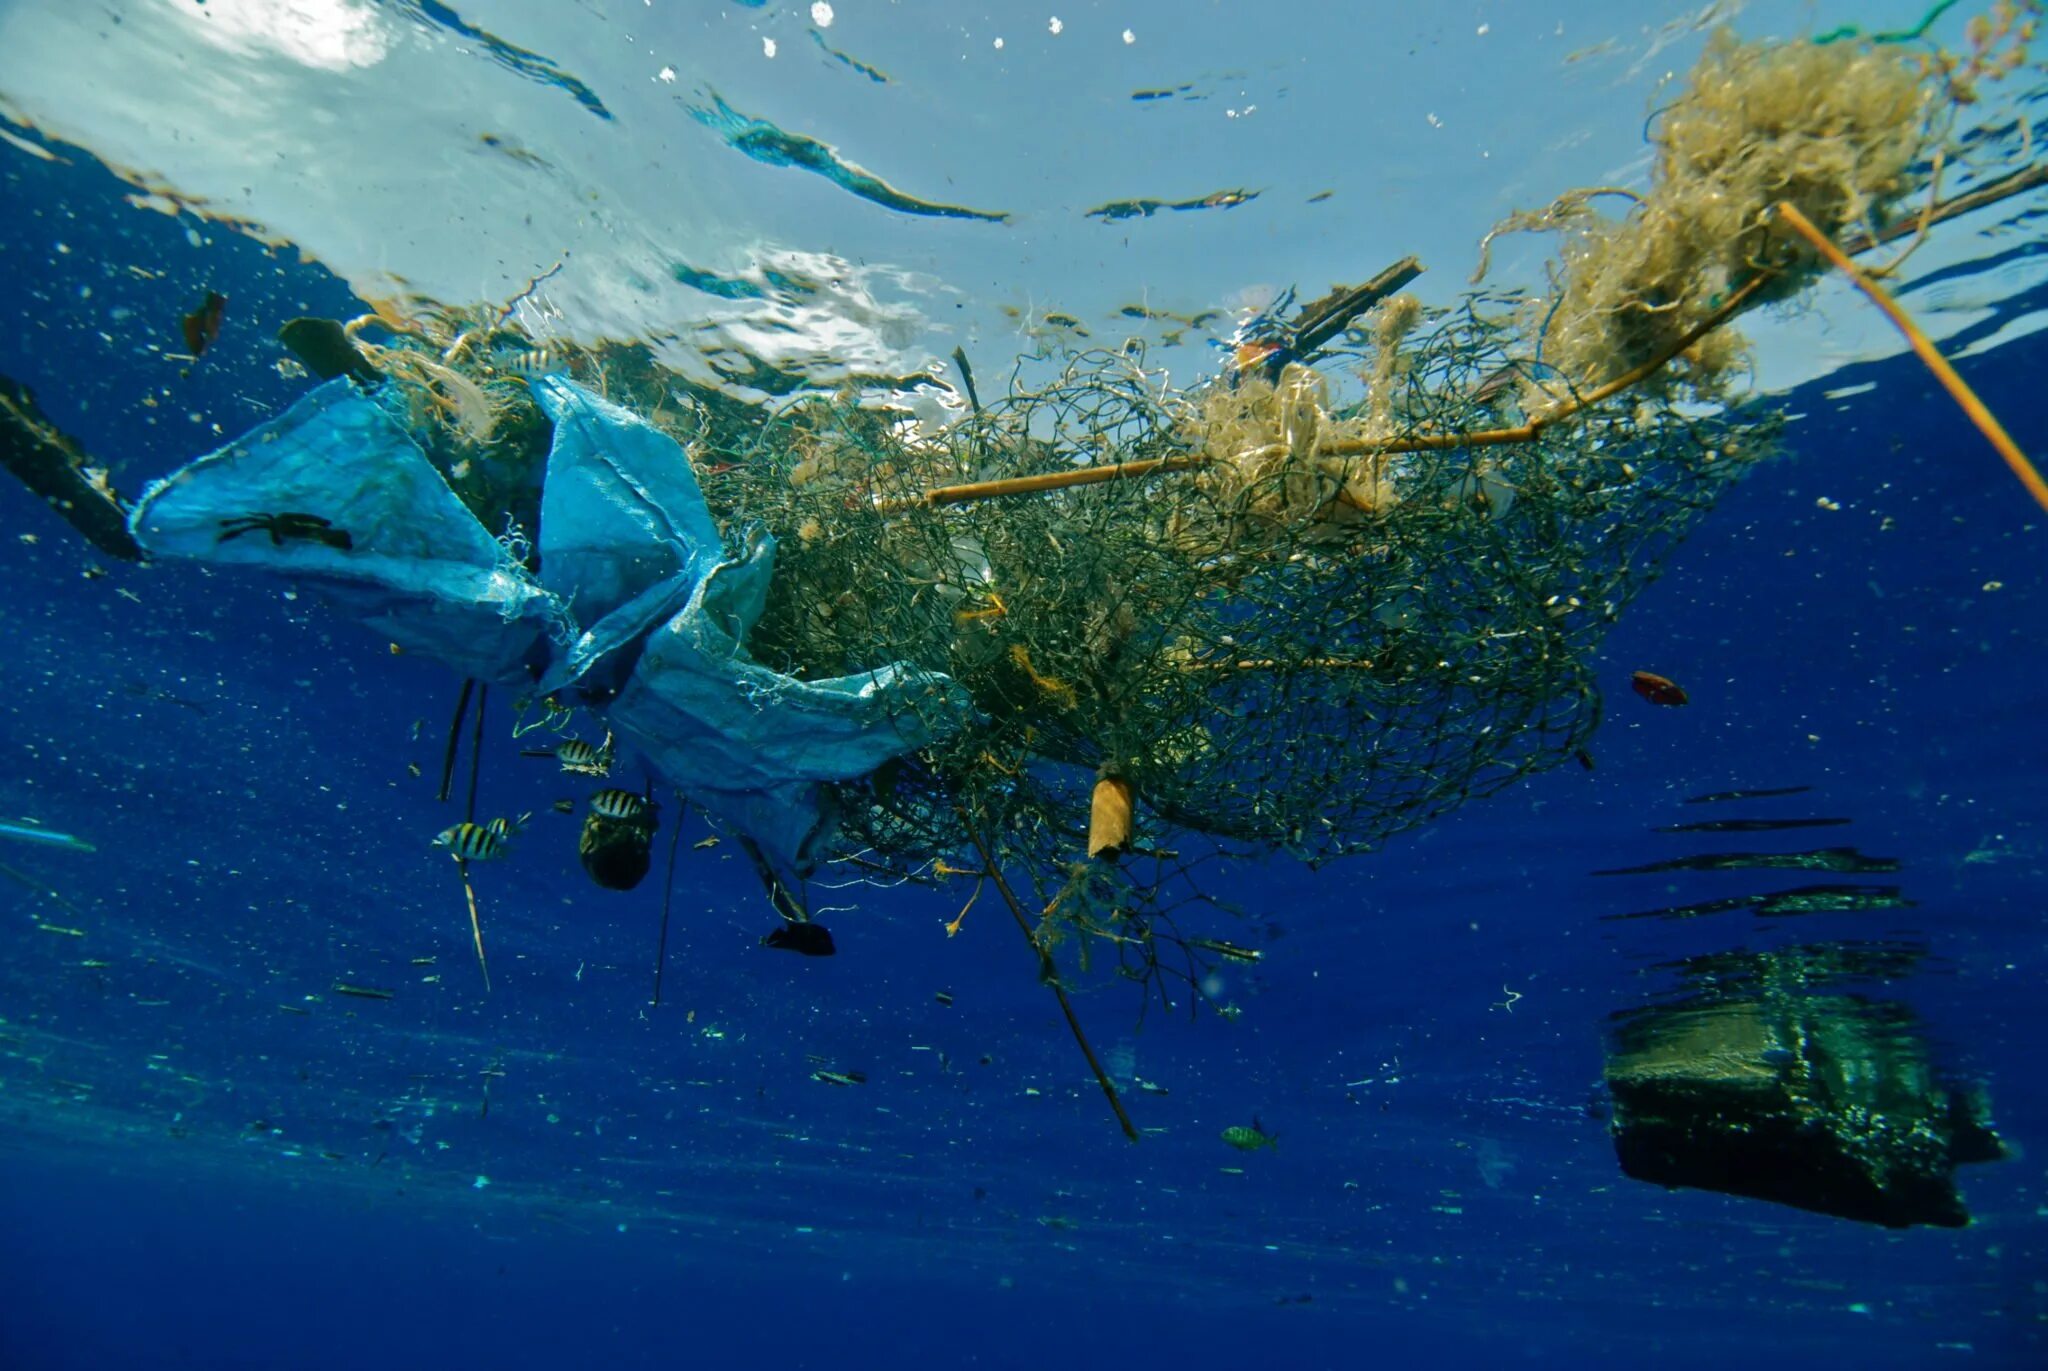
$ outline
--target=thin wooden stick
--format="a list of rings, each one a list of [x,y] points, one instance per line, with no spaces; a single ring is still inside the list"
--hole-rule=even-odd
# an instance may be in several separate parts
[[[1124,1135],[1131,1141],[1139,1141],[1140,1134],[1125,1110],[1115,1086],[1102,1067],[1087,1040],[1069,999],[1052,968],[1051,957],[1039,940],[1014,893],[1008,885],[978,829],[970,823],[967,829],[969,837],[980,855],[987,873],[1027,939],[1040,958],[1043,980],[1054,994],[1069,1027],[1118,1120]]]
[[[654,979],[652,1002],[657,1007],[660,1003],[666,944],[669,930],[674,878],[680,834],[687,811],[681,793],[676,794],[678,811],[672,826],[671,843],[667,858],[667,868]]]
[[[470,744],[471,755],[466,808],[466,820],[475,823],[482,740],[488,696],[488,684],[480,684],[476,693],[476,706],[472,721]]]
[[[1931,372],[2002,457],[2024,487],[2044,510],[2048,510],[2048,484],[1989,410],[1933,344],[1889,294],[1856,267],[1847,255],[1789,201],[1778,202],[1776,213],[1846,276],[1886,315]]]
[[[477,683],[474,679],[466,679],[461,690],[453,718],[449,726],[438,798],[439,802],[446,803],[451,796],[454,771],[458,753],[461,727],[469,707],[471,697]]]
[[[913,500],[890,502],[877,507],[885,514],[909,508],[932,507],[1021,494],[1033,494],[1046,491],[1197,469],[1210,464],[1206,456],[1187,455],[1176,457],[1114,464],[936,488]]]
[[[481,932],[477,900],[469,877],[467,860],[458,859],[457,864],[465,893],[475,946],[486,994],[490,993],[491,985]]]

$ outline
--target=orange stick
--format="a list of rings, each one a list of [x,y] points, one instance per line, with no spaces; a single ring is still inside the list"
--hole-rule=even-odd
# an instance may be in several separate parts
[[[1859,270],[1844,252],[1788,201],[1780,201],[1775,211],[1842,272],[1886,315],[1933,374],[1993,446],[2039,505],[2048,511],[2048,484],[1987,408],[1907,314],[1881,287]]]

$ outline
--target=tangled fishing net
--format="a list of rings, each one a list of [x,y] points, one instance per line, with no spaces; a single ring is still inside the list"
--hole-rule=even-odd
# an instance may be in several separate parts
[[[1203,853],[1287,853],[1312,862],[1361,851],[1530,773],[1581,757],[1600,713],[1588,655],[1675,542],[1776,439],[1776,417],[1736,397],[1744,346],[1729,321],[1811,283],[1836,243],[1855,253],[1926,230],[1946,211],[1934,198],[1957,108],[2024,55],[2038,5],[2006,5],[1972,39],[1967,60],[1864,40],[1748,45],[1720,36],[1652,124],[1653,170],[1645,190],[1577,189],[1494,230],[1557,232],[1561,248],[1541,291],[1475,289],[1445,308],[1398,293],[1419,266],[1247,324],[1223,376],[1175,389],[1136,346],[1029,359],[999,394],[940,426],[852,390],[761,411],[666,371],[645,346],[538,344],[500,312],[412,307],[285,338],[337,392],[328,403],[468,511],[443,515],[442,555],[483,598],[430,605],[437,634],[487,622],[493,671],[523,661],[555,711],[588,710],[623,730],[677,786],[706,747],[750,779],[712,809],[800,875],[835,862],[866,879],[994,882],[1058,992],[1061,948],[1110,943],[1124,972],[1152,984],[1176,976],[1199,999],[1200,954],[1255,955],[1175,927]],[[133,531],[153,554],[236,560],[362,580],[380,548],[338,533],[317,485],[237,487],[233,521],[206,504],[175,539],[143,507],[174,509],[206,457],[144,497]],[[632,461],[623,519],[589,505],[572,552],[549,522],[561,481],[613,483]],[[648,708],[647,672],[688,659],[698,693]],[[275,431],[214,456],[259,463]],[[271,541],[214,536],[216,522],[269,530]],[[762,830],[795,805],[808,817],[778,838]],[[680,742],[648,721],[682,719],[699,731]],[[400,623],[379,580],[380,626]]]

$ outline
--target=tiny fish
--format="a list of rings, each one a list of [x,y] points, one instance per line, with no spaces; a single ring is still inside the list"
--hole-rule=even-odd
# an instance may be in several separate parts
[[[187,352],[196,358],[203,355],[219,334],[227,298],[218,292],[208,291],[200,304],[192,311],[182,316],[181,329]]]
[[[390,990],[344,982],[336,982],[332,987],[334,993],[360,998],[379,1000],[389,1000],[394,998],[394,992]]]
[[[716,834],[705,838],[693,844],[695,850],[706,850],[717,847],[721,840]]]
[[[951,1007],[954,1003],[954,997],[950,992],[940,991],[935,994],[935,1001],[940,1005],[944,1007]]]
[[[860,1085],[867,1082],[864,1074],[856,1071],[842,1072],[820,1069],[811,1073],[813,1080],[844,1086]]]
[[[574,813],[577,807],[577,802],[572,798],[561,798],[552,802],[551,807],[556,813],[567,815]]]
[[[1264,1131],[1255,1117],[1251,1126],[1235,1125],[1222,1130],[1220,1138],[1234,1148],[1246,1152],[1277,1146],[1277,1136]]]
[[[1262,959],[1263,951],[1242,947],[1225,941],[1203,938],[1191,938],[1187,940],[1189,946],[1210,952],[1227,960],[1245,964],[1256,963]]]
[[[1636,693],[1651,704],[1672,707],[1682,706],[1688,703],[1688,696],[1684,689],[1669,679],[1651,672],[1638,670],[1632,673],[1631,686]]]
[[[761,939],[761,946],[794,951],[806,956],[831,956],[837,952],[831,934],[821,924],[785,922]]]

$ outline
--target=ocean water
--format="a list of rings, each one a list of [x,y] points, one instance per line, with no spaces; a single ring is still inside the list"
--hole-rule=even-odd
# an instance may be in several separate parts
[[[1312,869],[1276,854],[1211,869],[1261,961],[1218,966],[1212,995],[1241,1014],[1163,1015],[1110,975],[1072,979],[1076,1007],[1144,1136],[1123,1139],[1013,926],[985,902],[948,938],[958,890],[832,890],[835,958],[796,958],[758,946],[774,917],[736,843],[685,817],[660,1005],[649,1003],[663,871],[631,894],[592,888],[550,801],[576,792],[510,737],[507,701],[493,694],[478,812],[538,814],[511,861],[476,872],[493,980],[482,993],[459,881],[430,838],[460,815],[433,794],[458,679],[278,577],[100,558],[13,482],[0,491],[0,821],[78,835],[94,852],[0,839],[0,1368],[456,1366],[1284,1365],[2037,1366],[2048,1358],[2048,1071],[2044,1071],[2048,521],[1928,374],[1846,289],[1823,287],[1759,326],[1758,390],[1789,417],[1783,450],[1747,475],[1675,551],[1590,662],[1606,706],[1589,754],[1361,855]],[[559,263],[528,308],[563,337],[663,336],[682,375],[768,389],[927,369],[962,344],[988,379],[1062,311],[1109,337],[1120,304],[1234,311],[1296,281],[1306,298],[1419,250],[1426,301],[1447,301],[1488,224],[1569,184],[1642,176],[1641,115],[1719,17],[1754,35],[1911,24],[1921,9],[1503,7],[1418,22],[1323,5],[1021,7],[371,3],[1,4],[0,247],[0,364],[130,492],[280,412],[304,391],[273,335],[292,316],[350,317],[400,282],[448,300],[505,301]],[[1602,1078],[1619,1016],[1670,992],[1674,960],[1824,943],[1906,948],[1911,972],[1841,991],[1908,1007],[1944,1076],[1982,1088],[2007,1157],[1957,1171],[1970,1226],[1891,1228],[1623,1174]],[[2045,452],[2041,190],[1941,228],[1897,285],[2024,451]],[[1615,919],[1834,878],[1753,870],[1594,875],[1710,851],[1793,851],[1827,844],[1897,859],[1895,907],[1778,917],[1750,908],[1672,919]],[[803,131],[921,203],[1012,215],[995,224],[878,203],[838,180],[744,157],[705,114],[726,107]],[[1236,189],[1257,200],[1106,221],[1088,208]],[[178,320],[210,289],[229,298],[218,341],[182,360]],[[1842,820],[1813,834],[1658,832],[1719,818]],[[1181,385],[1215,372],[1225,353],[1199,340],[1159,355]],[[1657,709],[1629,691],[1636,669],[1684,683],[1686,707]],[[1370,50],[1388,71],[1372,100],[1342,79]],[[1256,1120],[1277,1145],[1238,1153],[1218,1135]],[[761,305],[792,271],[817,288]],[[1797,791],[1703,805],[1702,794]]]

